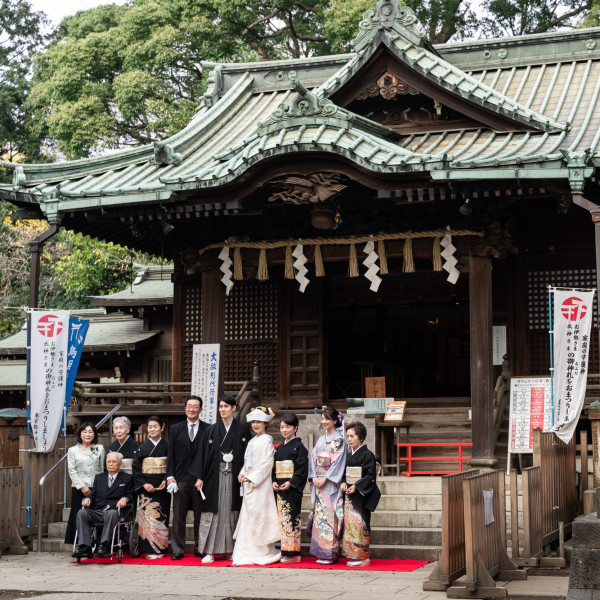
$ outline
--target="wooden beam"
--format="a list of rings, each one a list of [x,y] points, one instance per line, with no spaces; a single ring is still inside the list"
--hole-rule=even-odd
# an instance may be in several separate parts
[[[471,465],[491,466],[497,462],[494,456],[493,423],[493,377],[492,354],[492,286],[491,259],[469,254],[470,275],[469,286],[470,314],[470,361],[473,451]]]

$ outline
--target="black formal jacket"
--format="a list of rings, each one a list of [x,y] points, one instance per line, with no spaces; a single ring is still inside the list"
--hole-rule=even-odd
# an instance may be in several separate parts
[[[197,453],[202,441],[205,432],[209,425],[201,420],[198,421],[198,430],[193,442],[190,441],[188,423],[187,419],[184,421],[176,424],[171,427],[169,435],[167,462],[167,477],[174,477],[177,482],[183,478],[189,470],[193,460]]]
[[[110,452],[118,452],[122,454],[123,458],[132,459],[134,458],[136,450],[140,445],[137,441],[130,436],[125,442],[122,447],[116,438],[106,449],[106,455]]]
[[[128,502],[132,502],[133,498],[133,491],[132,476],[123,472],[118,473],[115,480],[110,488],[108,486],[108,474],[106,471],[96,475],[94,481],[91,491],[90,498],[91,501],[90,508],[97,510],[103,510],[108,506],[115,510],[117,502],[123,497],[127,498]]]
[[[248,428],[244,425],[233,419],[229,431],[225,437],[225,428],[221,420],[211,425],[204,435],[202,445],[195,458],[190,470],[192,474],[204,482],[203,491],[206,497],[201,510],[208,512],[217,513],[218,509],[221,449],[233,451],[233,459],[231,463],[232,475],[232,503],[231,510],[236,511],[241,509],[242,499],[240,492],[240,484],[237,478],[244,463],[244,455],[250,436]]]

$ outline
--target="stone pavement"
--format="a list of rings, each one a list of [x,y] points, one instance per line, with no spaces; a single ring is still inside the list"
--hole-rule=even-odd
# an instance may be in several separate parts
[[[197,567],[149,565],[83,564],[70,563],[70,557],[63,553],[31,553],[23,556],[7,555],[0,557],[0,599],[5,600],[21,597],[18,592],[40,592],[39,600],[81,600],[85,593],[85,600],[131,600],[200,598],[206,600],[234,599],[339,600],[440,600],[447,598],[445,592],[424,592],[421,585],[433,570],[433,562],[411,573],[292,569],[268,569],[233,567]],[[515,600],[558,600],[567,598],[568,577],[530,577],[528,581],[511,582],[506,585],[509,597]],[[6,594],[8,590],[15,591],[14,595]]]

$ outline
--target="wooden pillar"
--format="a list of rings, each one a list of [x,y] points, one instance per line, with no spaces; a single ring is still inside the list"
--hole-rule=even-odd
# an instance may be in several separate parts
[[[470,254],[469,259],[470,338],[470,363],[473,451],[471,464],[483,466],[493,466],[497,461],[494,456],[493,397],[492,334],[492,286],[491,259]]]
[[[172,340],[172,382],[183,382],[184,373],[183,356],[183,345],[185,341],[184,324],[184,298],[180,259],[177,257],[175,261],[175,266],[174,273],[172,277],[173,285],[173,307]],[[173,403],[181,402],[182,397],[174,396]]]
[[[224,369],[225,351],[224,353],[225,329],[225,287],[221,281],[221,273],[215,269],[208,271],[202,273],[202,343],[208,344],[217,343],[221,344],[221,363],[218,396],[223,394]]]

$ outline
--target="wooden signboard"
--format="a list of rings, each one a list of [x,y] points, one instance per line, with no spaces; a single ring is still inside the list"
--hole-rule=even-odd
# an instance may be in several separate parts
[[[365,398],[386,398],[386,390],[385,377],[365,377]]]
[[[401,423],[403,420],[406,403],[406,401],[395,401],[388,403],[384,419],[386,423],[387,422],[392,422]]]

